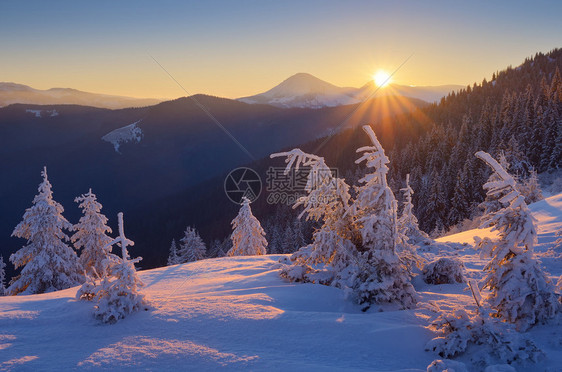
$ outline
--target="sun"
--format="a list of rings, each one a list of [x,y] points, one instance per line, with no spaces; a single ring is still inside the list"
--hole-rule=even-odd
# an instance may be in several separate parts
[[[382,88],[388,85],[391,81],[391,75],[385,71],[381,70],[379,70],[373,75],[373,79],[374,81],[377,86]]]

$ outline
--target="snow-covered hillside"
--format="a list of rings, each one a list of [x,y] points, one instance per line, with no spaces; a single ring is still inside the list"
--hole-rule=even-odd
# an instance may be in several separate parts
[[[107,134],[102,137],[102,141],[103,140],[110,143],[114,146],[115,151],[119,153],[119,149],[121,144],[130,142],[134,142],[138,143],[141,141],[143,133],[141,128],[136,125],[140,122],[140,120],[136,122],[120,128],[114,130]]]
[[[155,308],[151,311],[134,314],[114,325],[100,325],[91,316],[91,303],[74,301],[75,288],[48,294],[0,298],[0,370],[62,370],[79,369],[134,370],[231,370],[306,371],[324,370],[337,371],[423,371],[438,356],[424,350],[425,345],[434,335],[426,326],[435,315],[434,309],[474,308],[474,303],[465,284],[428,285],[417,279],[413,281],[420,298],[415,310],[362,313],[358,307],[347,300],[339,289],[313,284],[288,283],[279,278],[277,262],[281,256],[255,256],[213,259],[140,272],[146,285],[145,292]],[[538,221],[539,243],[535,249],[542,263],[553,278],[562,274],[562,252],[560,247],[554,249],[555,232],[562,228],[562,193],[529,206]],[[489,236],[489,231],[473,230],[444,238],[434,245],[422,246],[419,250],[426,259],[438,257],[457,257],[464,262],[467,277],[479,279],[484,262],[470,243],[473,236]],[[515,365],[516,371],[559,371],[562,364],[562,324],[536,325],[528,334],[546,354],[538,364]],[[471,363],[470,352],[457,360],[467,365],[467,371],[478,371]]]

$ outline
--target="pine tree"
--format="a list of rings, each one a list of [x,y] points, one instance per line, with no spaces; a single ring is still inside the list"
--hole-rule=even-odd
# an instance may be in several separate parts
[[[468,178],[468,168],[466,163],[462,170],[458,173],[450,208],[448,216],[448,223],[451,225],[455,225],[470,217],[471,213],[471,210],[469,202],[470,198],[469,190],[467,190]]]
[[[126,238],[124,233],[123,218],[123,213],[118,214],[119,236],[109,243],[110,246],[118,243],[121,248],[121,257],[112,256],[104,261],[106,275],[98,286],[94,289],[96,304],[94,310],[94,316],[98,319],[105,323],[114,323],[131,313],[143,309],[148,310],[149,304],[140,290],[144,285],[138,276],[134,265],[143,259],[139,257],[131,259],[126,246],[133,246],[134,242]]]
[[[268,242],[265,237],[265,233],[258,219],[254,217],[251,211],[249,199],[244,198],[239,213],[232,221],[233,231],[231,236],[232,244],[232,248],[227,252],[227,256],[266,255]]]
[[[103,260],[107,259],[110,253],[110,248],[108,244],[112,239],[106,234],[111,233],[111,228],[107,226],[108,219],[101,213],[102,205],[97,201],[96,196],[90,188],[88,193],[76,198],[74,202],[79,203],[79,207],[82,211],[83,215],[74,227],[75,232],[71,239],[76,250],[82,249],[79,260],[83,269],[86,274],[95,278],[100,278],[103,274]]]
[[[6,265],[4,261],[3,256],[0,255],[0,296],[2,296],[6,295],[5,278],[5,269]]]
[[[406,174],[406,187],[401,189],[404,196],[404,205],[401,216],[398,220],[398,228],[399,232],[407,237],[409,243],[414,244],[421,243],[430,240],[426,233],[420,230],[418,225],[418,221],[413,212],[413,208],[412,197],[414,192],[410,185],[410,175]]]
[[[305,246],[306,242],[303,231],[303,224],[300,218],[294,218],[293,221],[292,225],[292,229],[294,234],[293,238],[296,249],[297,250],[304,246]]]
[[[493,170],[496,175],[495,179],[483,185],[490,196],[498,194],[505,195],[498,201],[503,205],[501,209],[484,216],[482,227],[491,227],[499,233],[499,241],[493,241],[488,238],[483,239],[478,245],[482,255],[492,258],[484,269],[487,273],[482,282],[484,288],[489,288],[491,292],[487,299],[491,308],[496,311],[494,315],[514,324],[523,331],[535,324],[552,318],[561,310],[561,306],[555,293],[552,285],[538,263],[533,256],[533,249],[537,238],[535,222],[522,196],[517,189],[515,179],[507,173],[504,168],[487,153],[480,151],[475,155],[488,164]]]
[[[170,266],[175,265],[180,263],[180,262],[178,254],[176,241],[177,240],[173,239],[170,247],[170,251],[169,256],[167,262],[167,266]]]
[[[180,248],[178,253],[179,259],[179,263],[183,263],[196,261],[204,259],[206,255],[206,247],[203,241],[196,230],[193,228],[188,226],[184,233],[184,237],[180,241]]]
[[[70,246],[65,243],[70,238],[62,231],[72,229],[72,225],[62,216],[64,208],[52,198],[52,187],[47,176],[46,166],[42,172],[43,180],[33,201],[33,206],[27,209],[22,220],[13,231],[12,236],[23,238],[27,240],[28,244],[9,257],[15,268],[23,267],[20,274],[11,281],[8,292],[13,295],[22,293],[29,294],[42,293],[65,289],[78,284],[82,281],[81,268],[76,254]]]

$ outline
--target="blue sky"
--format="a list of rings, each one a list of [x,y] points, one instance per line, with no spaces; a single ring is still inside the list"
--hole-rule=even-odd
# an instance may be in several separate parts
[[[378,69],[392,70],[413,53],[413,57],[395,76],[396,82],[416,85],[467,84],[487,78],[496,70],[521,63],[525,57],[562,46],[562,2],[475,1],[459,3],[444,1],[167,1],[98,1],[94,2],[64,1],[44,2],[16,1],[0,3],[0,81],[14,81],[43,89],[56,86],[69,87],[90,91],[145,97],[174,97],[185,95],[149,56],[154,56],[190,93],[206,93],[229,97],[249,95],[268,89],[294,73],[307,72],[340,86],[361,86]]]

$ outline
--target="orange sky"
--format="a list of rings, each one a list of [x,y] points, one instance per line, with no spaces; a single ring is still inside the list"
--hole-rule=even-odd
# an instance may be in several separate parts
[[[12,81],[43,89],[54,87],[70,87],[86,91],[137,97],[172,98],[186,95],[149,56],[154,56],[191,94],[204,93],[233,98],[255,94],[267,90],[297,72],[307,72],[339,86],[362,86],[380,68],[391,72],[413,53],[412,59],[394,76],[394,82],[410,85],[470,84],[510,65],[516,65],[537,51],[545,52],[562,44],[559,18],[562,8],[561,3],[477,2],[457,4],[439,1],[424,2],[412,1],[394,2],[362,1],[259,2],[253,1],[229,2],[212,0],[204,2],[187,2],[167,1],[157,4],[143,1],[133,3],[104,1],[91,4],[68,1],[57,2],[56,6],[46,2],[27,3],[7,2],[0,3],[0,44],[2,48],[0,81]]]

